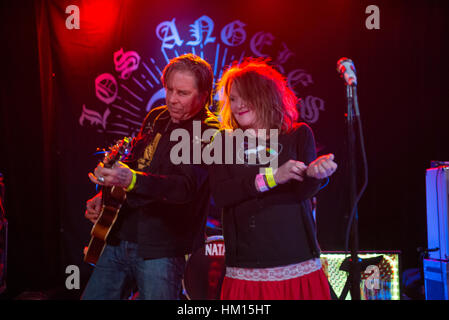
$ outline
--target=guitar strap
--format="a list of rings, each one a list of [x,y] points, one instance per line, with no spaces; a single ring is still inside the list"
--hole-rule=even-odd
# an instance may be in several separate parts
[[[161,117],[162,115],[167,116],[164,111],[160,113],[155,118],[150,124],[149,119],[146,119],[146,123],[142,126],[149,132],[147,133],[151,136],[151,140],[145,148],[143,154],[137,161],[137,170],[141,170],[144,168],[149,166],[152,160],[161,137],[161,133],[157,132],[154,136],[155,131],[155,127],[157,122]],[[164,133],[170,123],[170,119],[165,128]]]
[[[152,160],[158,144],[161,137],[161,133],[157,133],[152,140],[147,146],[144,151],[143,156],[137,160],[137,164],[138,170],[142,170],[144,167],[148,167],[150,164]]]

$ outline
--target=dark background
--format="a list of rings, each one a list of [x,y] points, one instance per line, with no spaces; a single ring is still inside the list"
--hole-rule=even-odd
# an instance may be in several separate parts
[[[114,71],[112,56],[118,49],[135,50],[143,57],[157,57],[164,67],[155,28],[159,23],[175,18],[182,38],[188,39],[188,26],[204,14],[215,22],[214,36],[219,39],[221,30],[227,23],[238,19],[246,24],[247,40],[258,31],[271,32],[276,38],[271,48],[279,48],[282,41],[295,54],[284,66],[286,71],[302,68],[312,75],[313,85],[295,88],[299,97],[316,96],[326,103],[318,121],[310,124],[314,131],[320,154],[334,152],[339,169],[318,197],[318,217],[319,239],[323,250],[343,250],[348,211],[348,176],[345,124],[346,100],[345,86],[335,70],[337,60],[344,56],[350,57],[356,65],[358,78],[358,95],[369,167],[369,184],[359,205],[360,250],[401,250],[402,270],[419,267],[417,247],[426,247],[426,218],[425,171],[433,160],[449,160],[448,138],[449,102],[448,88],[448,7],[445,1],[331,1],[212,1],[127,1],[121,0],[55,1],[2,1],[0,7],[2,70],[0,122],[0,172],[5,175],[6,196],[4,201],[9,227],[7,297],[14,297],[25,291],[41,291],[64,287],[66,265],[74,264],[82,269],[82,284],[87,280],[91,268],[82,262],[82,249],[89,240],[90,223],[84,219],[85,201],[96,193],[87,176],[99,159],[93,156],[96,147],[104,147],[117,137],[98,127],[78,124],[83,104],[102,113],[107,107],[95,98],[94,78],[101,73]],[[65,7],[70,4],[80,5],[81,30],[65,29]],[[380,8],[380,30],[367,30],[365,8],[373,3]],[[63,291],[63,295],[76,298],[81,290]],[[205,48],[206,59],[213,64],[210,46]],[[275,58],[277,53],[274,49],[268,53]]]

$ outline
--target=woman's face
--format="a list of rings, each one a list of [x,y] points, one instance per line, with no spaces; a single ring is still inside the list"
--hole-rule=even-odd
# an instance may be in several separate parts
[[[243,100],[240,95],[234,84],[232,84],[231,87],[229,97],[231,110],[234,117],[239,125],[240,128],[245,129],[257,129],[256,122],[257,124],[257,118],[253,108],[248,102]]]

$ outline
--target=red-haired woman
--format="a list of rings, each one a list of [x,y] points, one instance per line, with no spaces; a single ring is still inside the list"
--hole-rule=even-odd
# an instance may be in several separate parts
[[[223,281],[221,299],[330,299],[329,287],[320,262],[320,251],[317,241],[310,200],[319,190],[323,183],[337,168],[333,154],[325,155],[317,158],[314,138],[311,128],[304,123],[297,123],[298,113],[296,109],[298,99],[288,87],[282,75],[262,60],[248,60],[239,65],[235,64],[225,71],[218,85],[220,96],[220,116],[223,129],[219,139],[214,139],[214,152],[218,152],[217,142],[221,142],[224,162],[213,166],[210,174],[212,194],[216,205],[223,208],[223,225],[226,254],[226,275]],[[241,141],[236,133],[244,130],[246,138]],[[222,142],[231,135],[232,144]],[[249,139],[251,135],[258,138],[254,144],[255,139]],[[269,166],[277,162],[277,167]]]

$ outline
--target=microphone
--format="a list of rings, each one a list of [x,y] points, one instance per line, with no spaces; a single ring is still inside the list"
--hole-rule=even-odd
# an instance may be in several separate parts
[[[339,59],[337,63],[337,70],[344,79],[347,85],[354,86],[358,85],[357,84],[357,80],[355,67],[351,59],[344,57],[340,59]]]

